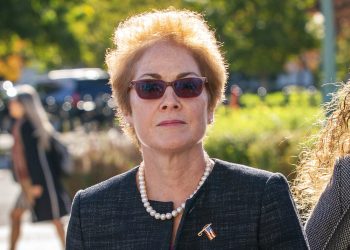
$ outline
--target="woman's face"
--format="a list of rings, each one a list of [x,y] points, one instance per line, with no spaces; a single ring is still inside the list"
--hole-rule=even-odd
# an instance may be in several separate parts
[[[208,94],[204,87],[202,92],[198,97],[188,98],[181,98],[176,95],[172,87],[167,87],[163,96],[158,99],[143,99],[138,96],[134,88],[130,89],[130,96],[131,114],[126,114],[126,120],[134,128],[141,145],[141,149],[149,148],[169,152],[180,151],[195,146],[202,146],[202,140],[205,134],[208,121],[212,120],[213,113],[208,111]],[[189,51],[184,48],[165,42],[154,45],[147,50],[136,64],[135,73],[133,80],[158,79],[168,82],[187,77],[200,77],[202,76],[197,63]]]
[[[10,100],[8,108],[9,108],[9,112],[10,116],[14,118],[15,119],[19,119],[23,117],[25,112],[23,105],[19,102],[15,100]]]

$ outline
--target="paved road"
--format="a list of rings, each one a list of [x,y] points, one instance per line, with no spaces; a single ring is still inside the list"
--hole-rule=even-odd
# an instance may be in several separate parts
[[[18,243],[17,250],[61,250],[62,248],[58,239],[56,236],[55,228],[49,223],[38,223],[34,224],[30,222],[29,214],[26,214],[23,219],[23,224],[21,237]],[[8,238],[10,229],[9,224],[9,220],[8,216],[12,206],[20,190],[19,186],[13,181],[11,174],[9,170],[0,170],[0,250],[8,250]],[[67,218],[65,218],[65,222],[67,223]]]

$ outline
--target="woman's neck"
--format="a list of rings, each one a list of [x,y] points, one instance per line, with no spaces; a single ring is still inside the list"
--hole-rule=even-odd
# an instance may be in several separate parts
[[[170,201],[174,202],[174,206],[177,207],[189,197],[197,187],[206,166],[206,155],[201,145],[199,147],[195,147],[189,150],[187,150],[181,153],[172,154],[156,153],[151,150],[142,150],[144,160],[146,185],[147,193],[150,200],[165,201]]]

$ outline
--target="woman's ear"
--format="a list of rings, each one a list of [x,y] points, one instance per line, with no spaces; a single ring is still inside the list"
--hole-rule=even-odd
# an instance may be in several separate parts
[[[127,113],[129,114],[124,114],[125,121],[126,121],[129,126],[133,126],[133,117],[131,113]]]
[[[214,111],[213,110],[209,110],[208,113],[208,121],[207,122],[208,124],[212,124],[214,119]]]

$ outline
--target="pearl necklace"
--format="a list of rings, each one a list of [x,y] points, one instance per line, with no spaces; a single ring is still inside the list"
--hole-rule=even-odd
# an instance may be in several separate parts
[[[185,202],[184,202],[178,207],[172,211],[170,212],[161,214],[154,210],[150,204],[148,198],[146,190],[145,180],[144,173],[144,165],[143,161],[140,165],[138,173],[139,186],[142,202],[146,210],[150,215],[156,219],[160,219],[162,220],[175,218],[178,215],[183,212],[183,210],[185,207]],[[213,167],[213,163],[209,159],[204,172],[199,182],[197,187],[194,192],[190,195],[188,199],[190,199],[193,197],[203,184],[209,175]]]

